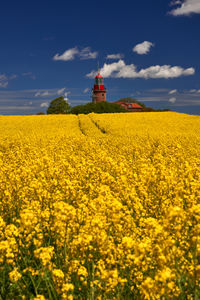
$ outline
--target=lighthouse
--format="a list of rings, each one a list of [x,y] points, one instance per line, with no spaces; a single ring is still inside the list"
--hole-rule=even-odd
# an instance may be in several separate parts
[[[99,71],[96,77],[95,76],[95,81],[92,91],[92,101],[93,103],[104,102],[106,101],[106,89],[103,82],[103,78],[100,74],[100,72]]]

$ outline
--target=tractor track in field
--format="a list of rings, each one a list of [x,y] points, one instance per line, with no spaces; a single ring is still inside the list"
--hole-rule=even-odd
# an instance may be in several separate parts
[[[78,125],[80,130],[83,135],[87,136],[87,135],[83,129],[81,125],[81,121],[79,115],[77,116],[78,118]]]
[[[88,115],[78,115],[78,125],[80,130],[83,135],[90,137],[94,136],[96,134],[101,135],[99,136],[106,134],[106,133],[105,129],[101,128],[101,126],[94,120]]]
[[[96,127],[97,129],[101,131],[101,133],[106,134],[106,133],[105,129],[100,127],[98,123],[95,121],[89,116],[88,116],[91,121]]]

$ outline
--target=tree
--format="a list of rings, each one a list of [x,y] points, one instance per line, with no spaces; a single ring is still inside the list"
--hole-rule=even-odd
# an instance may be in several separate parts
[[[71,109],[70,113],[75,114],[88,114],[93,112],[96,113],[107,113],[124,112],[128,112],[123,108],[121,107],[117,104],[107,102],[103,102],[95,103],[90,102],[84,105],[80,105],[76,106]]]
[[[70,108],[68,103],[67,102],[64,98],[63,96],[57,98],[53,100],[52,100],[47,110],[47,114],[67,114],[69,112],[69,108]]]

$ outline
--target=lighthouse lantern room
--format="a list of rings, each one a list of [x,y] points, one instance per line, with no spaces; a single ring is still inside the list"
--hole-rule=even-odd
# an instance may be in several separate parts
[[[92,102],[95,103],[102,102],[106,101],[106,89],[103,82],[103,78],[100,74],[100,72],[99,71],[96,77],[95,76],[95,81],[94,86],[92,90]]]

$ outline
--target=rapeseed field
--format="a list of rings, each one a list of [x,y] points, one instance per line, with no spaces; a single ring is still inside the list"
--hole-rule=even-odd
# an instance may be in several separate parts
[[[36,300],[55,299],[200,299],[200,117],[170,112],[154,113],[140,113],[72,115],[22,116],[0,116],[0,299],[32,299]]]

